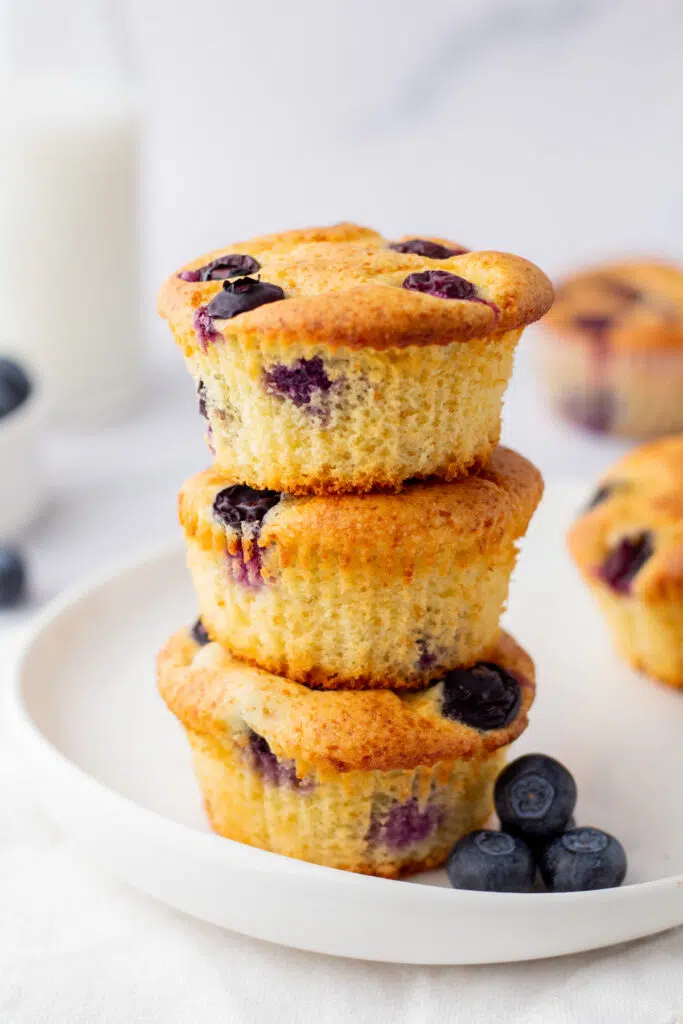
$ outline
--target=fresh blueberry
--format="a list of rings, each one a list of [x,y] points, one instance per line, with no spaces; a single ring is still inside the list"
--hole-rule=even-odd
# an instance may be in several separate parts
[[[263,305],[284,299],[285,295],[283,289],[274,284],[263,282],[251,277],[241,277],[233,281],[224,279],[222,289],[204,308],[211,319],[229,319],[241,314],[255,309]]]
[[[446,259],[467,252],[465,248],[450,248],[438,243],[429,240],[416,238],[400,242],[391,243],[388,248],[396,252],[413,254],[431,259]]]
[[[640,570],[653,554],[655,549],[652,533],[646,531],[633,537],[623,537],[610,552],[600,568],[598,574],[600,578],[617,593],[626,594],[630,592],[633,581]]]
[[[445,674],[443,683],[442,712],[444,717],[461,722],[476,729],[485,730],[500,729],[510,724],[518,713],[521,702],[521,688],[517,679],[496,664],[485,662],[480,662],[468,669],[454,669]]]
[[[626,875],[627,860],[624,848],[618,840],[606,832],[590,827],[578,827],[565,832],[547,845],[540,857],[539,866],[542,878],[549,890],[555,892],[573,892],[609,888],[621,885]]]
[[[533,888],[536,870],[535,858],[532,852],[523,840],[516,836],[491,830],[479,830],[468,833],[456,843],[448,859],[446,868],[449,879],[453,888],[494,892],[530,892]]]
[[[9,608],[18,604],[25,597],[26,585],[26,572],[23,560],[19,552],[12,548],[4,547],[0,549],[0,608]]]
[[[191,637],[198,646],[205,646],[211,642],[211,639],[200,617],[196,620],[191,629]]]
[[[422,272],[418,272],[408,275],[403,282],[403,288],[428,294],[438,298],[449,299],[471,300],[477,298],[477,291],[475,285],[460,276],[441,270],[429,270]]]
[[[5,357],[0,357],[0,418],[12,412],[26,400],[31,390],[31,384],[23,369],[14,361]]]
[[[256,490],[246,485],[232,485],[220,491],[215,497],[213,505],[213,513],[215,517],[224,523],[236,529],[245,524],[260,526],[267,512],[279,502],[282,494],[273,490]]]
[[[517,759],[505,768],[497,778],[494,793],[495,807],[503,828],[530,841],[539,841],[553,838],[564,830],[574,810],[577,797],[577,788],[571,773],[555,759],[541,754],[530,754]]]
[[[275,364],[269,370],[265,371],[265,384],[267,392],[289,399],[298,407],[310,405],[314,392],[326,393],[332,388],[332,381],[327,374],[321,357],[317,356],[308,359],[303,357],[296,360],[290,365],[282,364]]]

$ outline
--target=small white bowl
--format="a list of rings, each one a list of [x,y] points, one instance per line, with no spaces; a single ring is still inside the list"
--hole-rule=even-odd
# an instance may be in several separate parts
[[[46,480],[41,455],[41,441],[45,420],[45,402],[40,388],[33,385],[30,393],[25,401],[13,411],[0,419],[0,542],[11,540],[38,515],[44,504],[46,496]]]

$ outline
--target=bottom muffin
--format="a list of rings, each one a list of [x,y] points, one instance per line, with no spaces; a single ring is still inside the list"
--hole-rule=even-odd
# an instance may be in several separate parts
[[[492,812],[493,784],[505,761],[506,746],[524,730],[535,690],[533,662],[510,637],[503,633],[489,661],[450,672],[423,691],[318,691],[240,662],[197,629],[175,633],[158,656],[158,686],[163,699],[185,728],[192,750],[196,772],[211,826],[220,835],[271,851],[326,866],[391,878],[440,865],[459,836],[483,825]]]

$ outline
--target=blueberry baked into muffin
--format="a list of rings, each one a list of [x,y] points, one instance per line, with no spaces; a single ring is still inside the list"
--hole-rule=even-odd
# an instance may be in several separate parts
[[[608,619],[619,651],[634,667],[655,678],[676,687],[683,687],[683,439],[682,435],[653,441],[636,449],[616,464],[601,481],[589,506],[569,532],[569,547],[573,558]]]
[[[525,729],[534,693],[534,664],[509,636],[502,635],[489,660],[450,673],[420,692],[314,690],[237,661],[222,647],[195,630],[175,633],[158,659],[158,684],[162,697],[185,729],[209,820],[215,832],[235,840],[306,861],[357,872],[390,877],[435,867],[445,860],[454,842],[463,834],[484,824],[492,810],[494,781],[504,763],[506,747]]]
[[[558,288],[555,304],[543,321],[544,333],[539,342],[541,372],[552,404],[564,417],[593,432],[633,437],[655,436],[683,430],[683,268],[667,263],[626,261],[597,267],[569,278]]]
[[[518,546],[543,492],[541,474],[521,455],[500,447],[481,473],[453,482],[410,482],[401,493],[295,497],[274,491],[257,491],[236,482],[220,468],[209,469],[188,480],[180,492],[179,509],[190,569],[203,621],[211,637],[240,657],[272,672],[322,688],[421,687],[444,671],[483,657],[495,643]]]
[[[407,478],[435,475],[448,480],[484,465],[499,441],[502,397],[511,372],[514,350],[523,328],[546,312],[552,301],[551,283],[534,265],[517,256],[494,252],[469,252],[440,238],[386,240],[374,231],[349,223],[331,227],[287,232],[244,241],[200,257],[172,276],[160,290],[159,311],[168,321],[193,376],[215,461],[234,479],[260,489],[296,494],[361,492],[383,487],[397,490]]]

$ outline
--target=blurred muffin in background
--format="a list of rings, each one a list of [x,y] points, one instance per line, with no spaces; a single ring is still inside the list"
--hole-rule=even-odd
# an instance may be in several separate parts
[[[539,342],[540,374],[553,407],[568,420],[592,432],[633,438],[648,437],[683,431],[683,268],[667,262],[633,260],[599,266],[569,277],[557,287],[555,304],[541,322],[545,330]]]

